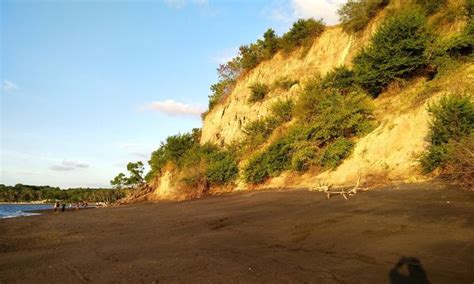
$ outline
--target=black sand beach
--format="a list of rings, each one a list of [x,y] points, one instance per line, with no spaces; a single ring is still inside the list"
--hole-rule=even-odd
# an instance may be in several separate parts
[[[145,203],[134,205],[28,217],[0,220],[0,283],[86,283],[231,282],[301,282],[326,283],[389,283],[408,279],[408,262],[412,271],[411,277],[436,283],[472,283],[474,279],[474,193],[445,187],[438,184],[421,184],[387,188],[358,194],[347,201],[338,195],[327,200],[325,194],[303,190],[285,191],[240,192],[194,201]],[[393,269],[399,260],[403,260],[400,269]]]

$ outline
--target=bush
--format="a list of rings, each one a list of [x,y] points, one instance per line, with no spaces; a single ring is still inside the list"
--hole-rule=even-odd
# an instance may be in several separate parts
[[[248,102],[253,103],[263,100],[268,93],[269,91],[269,89],[267,85],[259,83],[256,83],[249,87],[251,90],[251,95]]]
[[[299,80],[292,80],[285,78],[280,78],[280,79],[273,83],[273,88],[278,88],[282,89],[286,91],[290,90],[293,85],[299,84]]]
[[[294,104],[293,100],[289,99],[285,99],[287,100],[279,100],[272,104],[270,108],[272,115],[278,122],[282,123],[291,121],[293,112]]]
[[[263,118],[250,122],[246,124],[243,130],[244,134],[245,134],[250,137],[254,136],[258,136],[260,135],[265,138],[268,138],[276,127],[278,126],[278,121],[274,118],[270,116],[270,117]]]
[[[345,66],[341,66],[343,67],[338,67],[326,74],[321,83],[321,87],[325,89],[332,88],[344,93],[348,93],[350,91],[354,88],[355,79],[354,72],[349,69]]]
[[[327,91],[320,89],[314,89],[303,94],[300,98],[295,107],[295,113],[301,122],[307,125],[310,129],[307,133],[307,139],[319,142],[323,144],[339,137],[351,137],[360,135],[368,132],[374,127],[371,119],[372,111],[372,103],[366,95],[359,93],[342,94],[331,90]]]
[[[300,19],[294,23],[292,27],[288,32],[284,34],[280,42],[280,47],[286,52],[290,52],[299,47],[306,46],[312,43],[312,41],[324,31],[325,27],[323,20],[306,19]]]
[[[471,20],[468,24],[465,29],[462,33],[455,36],[441,44],[441,51],[436,55],[441,56],[448,55],[452,57],[458,57],[469,56],[472,54],[474,46],[474,21]]]
[[[462,139],[458,142],[456,141],[452,141],[448,143],[447,150],[447,154],[448,158],[441,172],[441,176],[445,179],[451,182],[459,184],[464,187],[468,189],[474,188],[474,136],[472,133],[471,135]]]
[[[180,134],[168,137],[165,143],[161,143],[160,147],[156,151],[152,152],[151,158],[148,162],[151,168],[151,173],[159,173],[169,160],[177,165],[180,165],[182,157],[187,153],[189,149],[193,148],[199,141],[197,137],[191,133],[185,134]],[[197,129],[193,131],[198,131]]]
[[[415,0],[415,3],[421,5],[428,15],[431,15],[437,12],[446,2],[446,0]]]
[[[318,148],[312,145],[310,145],[304,144],[304,145],[297,148],[294,153],[292,157],[291,164],[291,168],[294,170],[301,172],[308,170],[313,163],[317,155],[318,149]]]
[[[223,185],[228,184],[234,181],[238,174],[238,166],[234,155],[229,151],[223,150],[213,152],[208,158],[208,165],[206,171],[206,176],[208,180],[211,185]]]
[[[330,143],[324,150],[319,161],[319,165],[324,168],[335,168],[342,163],[345,158],[348,157],[352,150],[354,144],[350,139],[342,138],[337,138],[334,142]]]
[[[390,2],[387,0],[349,0],[338,10],[339,18],[344,30],[347,32],[357,32],[363,30],[368,24],[372,18],[376,15],[377,11],[387,5]]]
[[[219,79],[219,82],[211,85],[210,89],[212,93],[209,97],[209,111],[213,109],[215,105],[219,103],[231,92],[235,85],[236,80],[239,75],[241,71],[238,63],[235,58],[225,64],[221,64],[217,70],[218,75]]]
[[[464,138],[472,135],[474,127],[474,104],[470,97],[454,96],[441,98],[437,104],[433,104],[429,106],[428,110],[433,117],[430,126],[429,140],[430,144],[425,154],[423,154],[420,160],[423,171],[428,173],[439,167],[443,167],[450,158],[449,147],[449,143],[459,142]]]
[[[254,184],[262,183],[270,177],[279,175],[282,171],[290,168],[292,153],[292,143],[287,139],[280,139],[271,145],[264,151],[252,157],[244,168],[243,173],[246,182]]]
[[[354,70],[356,77],[356,82],[370,93],[373,97],[377,97],[384,88],[392,81],[401,78],[406,78],[425,65],[427,60],[424,54],[429,37],[425,29],[425,18],[418,10],[409,10],[391,18],[380,27],[373,37],[371,44],[357,55],[354,60]]]

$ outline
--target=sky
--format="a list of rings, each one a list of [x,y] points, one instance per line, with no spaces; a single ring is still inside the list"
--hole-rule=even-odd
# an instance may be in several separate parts
[[[209,86],[217,81],[216,67],[236,55],[239,46],[256,41],[269,28],[274,28],[281,36],[297,18],[323,18],[328,25],[337,23],[336,10],[345,0],[148,0],[144,1],[84,0],[80,1],[2,0],[0,4],[0,85],[1,145],[0,183],[11,185],[18,183],[67,187],[108,187],[111,179],[120,172],[125,172],[128,161],[142,161],[146,165],[151,154],[167,136],[183,133],[202,126],[200,115],[207,107]]]

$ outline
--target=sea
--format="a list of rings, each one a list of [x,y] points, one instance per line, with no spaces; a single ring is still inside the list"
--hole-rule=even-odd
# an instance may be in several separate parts
[[[0,219],[17,217],[26,216],[41,215],[40,213],[36,213],[28,212],[29,211],[44,210],[53,208],[53,204],[0,204]]]

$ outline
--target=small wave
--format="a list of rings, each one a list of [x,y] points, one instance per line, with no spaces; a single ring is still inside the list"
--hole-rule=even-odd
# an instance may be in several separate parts
[[[17,212],[9,213],[8,215],[0,216],[0,219],[4,219],[11,218],[27,216],[32,216],[41,215],[40,213],[36,213],[26,212],[19,211]]]

